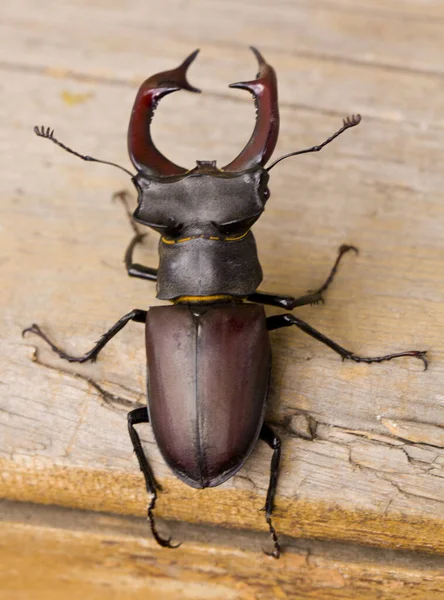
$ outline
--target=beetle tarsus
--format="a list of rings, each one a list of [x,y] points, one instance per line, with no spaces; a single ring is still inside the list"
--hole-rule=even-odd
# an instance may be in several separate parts
[[[38,325],[34,323],[30,327],[26,328],[22,331],[22,337],[24,337],[27,333],[31,333],[36,335],[43,339],[50,347],[54,352],[58,354],[60,358],[67,360],[70,362],[83,362],[86,360],[85,356],[79,357],[74,357],[67,354],[56,346],[41,329]]]
[[[358,255],[359,251],[355,246],[345,244],[339,247],[338,255],[332,268],[327,278],[323,284],[318,290],[312,291],[305,295],[296,298],[291,296],[287,296],[271,294],[264,292],[256,292],[246,297],[250,301],[275,306],[288,310],[292,310],[297,307],[320,304],[325,302],[323,295],[330,286],[334,279],[340,262],[343,256],[348,252],[353,251]]]
[[[334,264],[327,278],[322,286],[317,290],[309,290],[309,294],[307,298],[313,297],[313,300],[309,302],[311,305],[324,304],[325,302],[323,295],[331,285],[335,277],[340,262],[343,256],[347,253],[351,251],[356,252],[354,253],[359,254],[358,248],[352,245],[348,245],[342,244],[338,251],[338,255]],[[295,304],[296,306],[300,304]]]
[[[269,331],[294,325],[310,336],[331,348],[335,352],[341,356],[342,360],[351,360],[358,363],[379,363],[391,360],[396,358],[411,357],[421,360],[424,364],[425,370],[427,370],[428,362],[426,357],[427,351],[419,351],[415,350],[407,351],[376,357],[361,357],[344,348],[323,334],[304,321],[291,314],[287,314],[271,316],[267,318],[267,327]]]
[[[155,540],[160,546],[173,549],[177,548],[181,545],[181,541],[175,544],[171,544],[172,536],[167,539],[162,538],[158,532],[156,527],[155,520],[153,512],[155,507],[155,504],[157,497],[154,492],[151,496],[151,500],[147,510],[147,517],[150,524],[152,534]]]
[[[270,534],[273,542],[274,548],[273,552],[264,551],[265,554],[276,559],[280,559],[281,550],[276,531],[273,525],[272,526],[271,516],[267,514],[266,519],[269,529]]]
[[[53,343],[36,323],[22,331],[23,336],[27,333],[32,333],[42,338],[59,357],[70,362],[76,362],[83,363],[89,360],[94,362],[102,349],[130,320],[141,323],[145,323],[146,319],[147,311],[139,309],[135,309],[125,315],[110,328],[106,333],[102,335],[100,339],[90,351],[79,357],[73,356],[66,353]]]
[[[308,295],[301,298],[297,298],[293,307],[300,306],[299,301],[303,298],[312,299],[309,303],[313,305],[318,304],[325,304],[325,300],[323,295],[328,289],[333,282],[342,258],[348,252],[354,252],[355,254],[359,254],[359,249],[348,244],[343,244],[339,248],[335,262],[327,278],[318,290],[309,290]]]
[[[281,440],[267,424],[263,424],[260,434],[260,438],[267,443],[267,444],[273,451],[270,468],[270,476],[265,505],[263,509],[266,513],[266,521],[268,525],[270,534],[272,538],[274,546],[274,549],[272,553],[264,552],[269,555],[279,559],[280,553],[280,547],[276,531],[272,525],[271,518],[274,506],[274,500],[276,491],[281,451]]]
[[[98,351],[95,352],[94,350],[82,356],[78,357],[73,356],[66,353],[56,346],[40,328],[37,324],[32,324],[32,326],[27,328],[23,330],[22,334],[23,338],[27,333],[32,333],[42,338],[59,357],[70,362],[77,362],[82,363],[88,361],[95,362],[97,358]],[[99,341],[96,347],[100,345],[100,341]]]
[[[153,536],[158,544],[164,547],[174,548],[178,547],[180,543],[176,545],[171,544],[171,538],[165,539],[160,536],[157,530],[153,511],[155,507],[157,496],[156,489],[161,491],[161,486],[157,482],[152,471],[145,454],[138,434],[134,426],[141,423],[149,423],[149,417],[147,407],[141,407],[128,412],[128,429],[130,437],[139,465],[139,467],[144,477],[147,492],[150,496],[150,501],[147,510],[147,516]]]
[[[395,358],[406,357],[413,357],[418,359],[422,361],[424,365],[424,372],[428,369],[427,351],[418,351],[414,350],[412,351],[408,351],[386,355],[378,357],[361,357],[349,352],[346,353],[342,356],[343,360],[351,360],[358,363],[379,363],[391,360]]]
[[[334,264],[326,280],[322,286],[318,290],[309,293],[319,297],[319,302],[324,302],[323,293],[327,291],[333,280],[335,276],[340,262],[343,256],[347,253],[351,251],[355,252],[355,254],[359,254],[358,248],[352,245],[342,244],[338,251],[338,255]]]

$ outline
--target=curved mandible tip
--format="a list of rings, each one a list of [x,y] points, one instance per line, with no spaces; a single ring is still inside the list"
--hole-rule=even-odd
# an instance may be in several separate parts
[[[252,136],[240,154],[230,163],[222,169],[228,171],[241,171],[259,165],[265,165],[273,152],[278,138],[279,126],[279,114],[278,105],[277,82],[275,71],[265,60],[261,54],[256,48],[251,46],[250,48],[257,58],[259,69],[256,80],[234,83],[228,87],[233,88],[245,89],[253,95],[256,108],[256,123]]]
[[[159,73],[152,76],[145,81],[143,85],[149,84],[151,87],[162,88],[169,91],[167,93],[181,89],[187,90],[191,92],[200,93],[200,89],[196,88],[189,83],[187,79],[187,70],[194,61],[200,50],[196,49],[176,68],[171,70]]]
[[[171,162],[157,149],[152,140],[150,129],[152,118],[157,105],[161,98],[170,93],[183,89],[192,92],[200,93],[200,90],[192,86],[187,79],[187,71],[200,50],[194,50],[177,68],[159,73],[148,78],[140,87],[132,110],[128,132],[128,149],[130,158],[135,168],[156,176],[169,176],[183,174],[188,170]]]

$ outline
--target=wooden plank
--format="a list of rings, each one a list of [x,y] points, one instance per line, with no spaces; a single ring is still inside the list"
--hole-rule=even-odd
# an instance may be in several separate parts
[[[362,111],[364,123],[320,155],[287,161],[272,171],[272,196],[255,230],[265,274],[263,289],[296,295],[323,282],[341,242],[354,243],[362,248],[359,258],[347,257],[324,307],[306,307],[297,314],[355,352],[372,355],[407,348],[430,349],[431,369],[425,374],[413,360],[377,366],[343,364],[327,349],[293,330],[273,333],[274,362],[268,419],[284,439],[283,466],[279,482],[276,524],[283,533],[443,553],[443,414],[444,198],[441,70],[442,23],[438,20],[421,22],[381,18],[363,37],[368,17],[364,12],[342,13],[325,4],[318,10],[307,4],[282,4],[273,10],[236,2],[238,23],[250,23],[241,36],[240,24],[232,27],[234,4],[215,2],[212,11],[204,11],[200,2],[191,3],[184,12],[178,2],[140,4],[84,2],[49,4],[45,12],[26,0],[3,7],[1,72],[4,76],[0,139],[4,154],[1,250],[3,327],[0,443],[3,497],[142,515],[146,502],[125,428],[125,411],[144,402],[145,370],[142,329],[132,324],[115,339],[95,365],[70,366],[57,359],[37,339],[20,340],[20,329],[36,320],[69,351],[83,353],[100,334],[131,308],[158,304],[153,286],[127,278],[120,261],[130,233],[119,208],[108,201],[114,191],[130,184],[120,172],[97,165],[86,165],[32,135],[33,124],[53,125],[61,139],[83,152],[126,164],[125,141],[127,122],[137,84],[147,75],[175,64],[199,42],[204,46],[191,78],[208,92],[200,97],[178,93],[156,112],[155,134],[163,151],[180,164],[192,165],[195,158],[217,158],[221,165],[234,157],[250,134],[254,111],[247,95],[226,91],[227,82],[251,77],[252,59],[243,46],[246,36],[256,40],[279,74],[283,131],[276,155],[321,141],[336,129],[343,114]],[[198,493],[172,480],[156,449],[149,427],[141,427],[144,443],[166,492],[158,504],[159,514],[174,519],[264,530],[263,515],[251,512],[263,504],[270,456],[268,449],[259,446],[239,475],[219,489]],[[152,233],[139,253],[141,261],[155,266],[157,237]],[[364,56],[369,38],[386,58]],[[322,54],[307,25],[326,40]],[[413,33],[419,44],[406,42]],[[405,5],[417,12],[418,2]]]
[[[200,0],[185,4],[179,0],[168,0],[168,11],[159,3],[133,0],[130,6],[116,1],[113,9],[97,0],[84,4],[77,1],[62,4],[47,0],[53,27],[48,29],[47,14],[29,0],[20,0],[19,5],[4,6],[3,11],[2,38],[10,42],[2,49],[5,63],[20,64],[20,56],[27,67],[51,65],[57,69],[70,70],[82,63],[82,71],[100,70],[105,77],[128,76],[132,69],[144,77],[145,71],[140,72],[140,60],[132,62],[134,56],[153,52],[159,56],[174,56],[174,48],[202,45],[216,53],[231,55],[253,42],[265,50],[316,57],[320,61],[360,64],[363,69],[376,65],[398,72],[421,71],[430,75],[443,73],[441,60],[443,13],[440,3],[425,3],[417,1],[385,3],[381,0],[359,4],[332,0],[318,3],[281,1],[277,4],[247,0],[241,2],[214,0],[210,10],[204,10]],[[83,27],[85,15],[101,25],[88,31]],[[56,56],[53,51],[54,46],[60,51]]]
[[[329,497],[325,500],[300,494],[298,500],[280,495],[276,504],[275,525],[281,534],[298,538],[326,539],[391,548],[412,550],[444,555],[444,528],[437,515],[425,515],[409,496],[423,499],[415,493],[415,480],[411,477],[404,487],[410,491],[404,492],[400,486],[405,508],[399,509],[395,500],[387,500],[384,506],[370,507],[361,500],[359,486],[350,486],[343,492],[351,499],[348,506]],[[126,471],[49,466],[34,460],[23,466],[2,461],[0,465],[8,499],[122,514],[141,516],[146,514],[146,498],[142,477]],[[234,489],[220,488],[216,493],[209,489],[197,493],[173,480],[161,480],[165,488],[156,507],[156,514],[164,518],[200,524],[211,524],[231,528],[246,528],[262,532],[264,546],[269,541],[264,516],[260,510],[264,503],[265,490],[256,485],[257,477],[244,472],[235,479]],[[176,537],[176,526],[170,525],[171,533]],[[283,480],[288,489],[291,480]],[[386,481],[381,477],[383,488]],[[284,543],[284,552],[289,549]],[[147,526],[145,535],[149,535]]]
[[[30,590],[34,599],[77,598],[81,596],[95,600],[106,599],[171,598],[201,599],[266,600],[280,598],[330,600],[370,600],[382,597],[386,600],[401,598],[411,600],[423,598],[438,600],[443,598],[444,579],[442,559],[414,555],[349,548],[340,545],[300,542],[278,562],[258,552],[257,541],[249,536],[239,534],[227,538],[223,531],[183,528],[181,533],[187,538],[187,545],[174,551],[165,551],[144,537],[140,524],[123,518],[55,510],[44,511],[26,507],[7,510],[8,518],[1,523],[0,560],[1,564],[0,581],[3,598],[27,598]]]

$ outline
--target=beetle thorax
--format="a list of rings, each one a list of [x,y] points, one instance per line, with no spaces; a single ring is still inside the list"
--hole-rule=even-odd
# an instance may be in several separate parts
[[[159,247],[158,298],[172,300],[181,297],[223,295],[242,297],[254,292],[262,280],[262,271],[258,259],[255,241],[250,228],[263,212],[266,199],[266,185],[269,175],[261,168],[237,174],[226,174],[216,169],[212,163],[200,163],[196,169],[183,176],[156,179],[139,174],[135,180],[139,193],[139,204],[134,214],[136,220],[158,231],[161,235]]]

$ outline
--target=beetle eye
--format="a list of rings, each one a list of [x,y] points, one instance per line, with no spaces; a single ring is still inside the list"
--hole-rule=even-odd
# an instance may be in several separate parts
[[[137,191],[138,197],[138,201],[140,202],[141,197],[142,189],[137,180],[135,176],[134,178],[133,176],[132,181]]]
[[[183,227],[183,224],[178,222],[175,218],[170,216],[169,218],[168,216],[168,223],[164,231],[168,236],[174,237],[178,234]]]
[[[269,199],[270,195],[270,191],[268,187],[266,187],[263,193],[263,197],[266,202]]]
[[[224,223],[218,223],[211,221],[212,225],[218,229],[221,234],[226,235],[235,235],[244,233],[248,231],[261,215],[262,211],[250,217],[245,218],[232,221]]]

